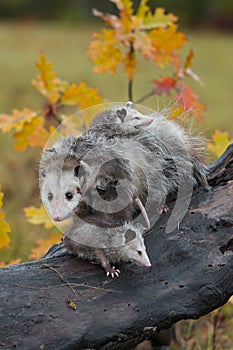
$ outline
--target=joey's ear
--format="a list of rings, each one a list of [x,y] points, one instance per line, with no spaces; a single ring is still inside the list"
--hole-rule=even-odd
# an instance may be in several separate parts
[[[57,153],[55,148],[53,147],[54,148],[46,149],[44,150],[47,152],[52,152]]]
[[[125,242],[126,244],[130,242],[131,241],[136,238],[136,232],[130,229],[128,229],[125,234]]]
[[[134,103],[132,101],[128,101],[126,105],[127,109],[128,108],[134,109]]]
[[[122,108],[120,111],[119,108],[116,112],[117,117],[123,122],[124,119],[127,114],[127,112],[125,108]]]

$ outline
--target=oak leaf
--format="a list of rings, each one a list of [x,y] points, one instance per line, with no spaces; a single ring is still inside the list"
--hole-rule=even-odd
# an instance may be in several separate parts
[[[28,146],[37,147],[44,147],[44,146],[48,140],[51,134],[54,130],[55,128],[51,126],[50,128],[50,132],[45,129],[44,126],[45,119],[42,117],[36,116],[38,117],[34,118],[29,122],[25,122],[24,127],[13,135],[13,138],[17,141],[15,145],[16,150],[20,150],[21,151],[25,150]]]
[[[69,86],[67,86],[61,98],[61,103],[65,104],[66,105],[74,106],[76,105],[80,107],[80,109],[83,109],[93,105],[98,104],[102,102],[102,97],[98,94],[98,90],[96,88],[92,88],[88,87],[86,82],[82,82],[78,85],[74,83],[73,83]]]
[[[48,61],[43,51],[42,53],[41,51],[39,60],[36,64],[37,70],[38,68],[39,73],[36,78],[32,80],[32,84],[42,95],[46,97],[48,101],[52,104],[54,104],[60,99],[61,95],[63,92],[66,85],[66,82],[58,78],[57,73],[57,72],[52,70],[52,63]]]
[[[156,89],[155,87],[153,91],[155,93],[153,94],[162,95],[160,94],[165,93],[169,96],[171,95],[171,91],[175,89],[177,84],[176,79],[172,78],[174,77],[166,76],[168,77],[163,77],[159,80],[154,79],[152,82],[156,85]]]
[[[181,84],[180,88],[181,92],[180,92],[176,95],[175,99],[185,110],[186,111],[193,114],[199,122],[203,120],[203,115],[202,117],[201,111],[205,111],[206,110],[206,106],[200,102],[199,103],[198,97],[194,92],[189,86],[185,84]]]
[[[216,130],[214,134],[212,136],[212,142],[208,142],[208,149],[218,157],[222,154],[231,143],[233,143],[233,137],[231,140],[228,132],[221,132],[220,130]]]

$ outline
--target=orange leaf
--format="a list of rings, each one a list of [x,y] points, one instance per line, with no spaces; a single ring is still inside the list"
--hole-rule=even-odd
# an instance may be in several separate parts
[[[169,76],[167,77],[163,77],[159,80],[156,80],[156,79],[152,81],[157,87],[153,90],[154,94],[161,95],[162,93],[166,93],[169,97],[170,95],[172,90],[176,88],[176,81],[173,77],[169,77]]]
[[[220,130],[216,130],[214,134],[212,136],[212,142],[208,142],[208,149],[212,152],[218,157],[226,150],[227,146],[233,143],[233,139],[230,140],[230,137],[228,132],[221,132]]]
[[[175,98],[178,102],[186,111],[191,112],[193,113],[197,120],[198,121],[202,121],[203,119],[201,112],[202,111],[206,110],[206,107],[202,103],[198,101],[198,97],[193,91],[190,87],[185,84],[182,84],[181,87],[182,92],[178,93]]]
[[[11,232],[10,226],[9,225],[5,220],[5,214],[1,209],[0,212],[0,249],[4,247],[9,247],[10,239],[10,238],[8,233]],[[0,187],[0,209],[2,208],[3,202],[3,197],[4,195],[1,191],[1,185]]]
[[[63,235],[61,233],[57,234],[53,233],[50,233],[48,238],[46,239],[41,239],[37,240],[37,247],[36,247],[32,249],[30,254],[29,259],[37,260],[43,256],[53,244],[57,244],[60,243]]]
[[[38,63],[36,63],[36,66],[39,72],[38,76],[37,74],[37,79],[32,79],[32,84],[42,95],[46,97],[48,101],[52,104],[55,104],[59,99],[67,83],[65,81],[61,81],[57,76],[57,72],[52,70],[52,63],[48,62],[45,55],[42,51],[40,54],[40,58]]]

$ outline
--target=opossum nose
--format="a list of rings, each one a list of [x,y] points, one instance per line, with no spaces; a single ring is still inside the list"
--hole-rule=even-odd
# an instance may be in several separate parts
[[[150,263],[146,263],[145,266],[145,267],[150,268],[152,265]]]
[[[53,220],[56,221],[62,221],[62,219],[63,219],[61,214],[55,214],[57,215],[53,216]]]

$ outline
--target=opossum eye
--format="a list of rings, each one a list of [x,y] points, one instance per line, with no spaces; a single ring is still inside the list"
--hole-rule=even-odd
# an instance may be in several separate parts
[[[137,251],[137,252],[141,257],[142,253],[141,251]]]
[[[140,117],[136,117],[133,119],[137,120],[140,120]]]
[[[53,198],[53,194],[52,193],[48,193],[48,199],[50,202]]]
[[[70,201],[73,197],[73,194],[71,192],[67,192],[65,195],[66,199]]]
[[[81,194],[81,190],[78,186],[76,189],[76,192],[79,194]]]

